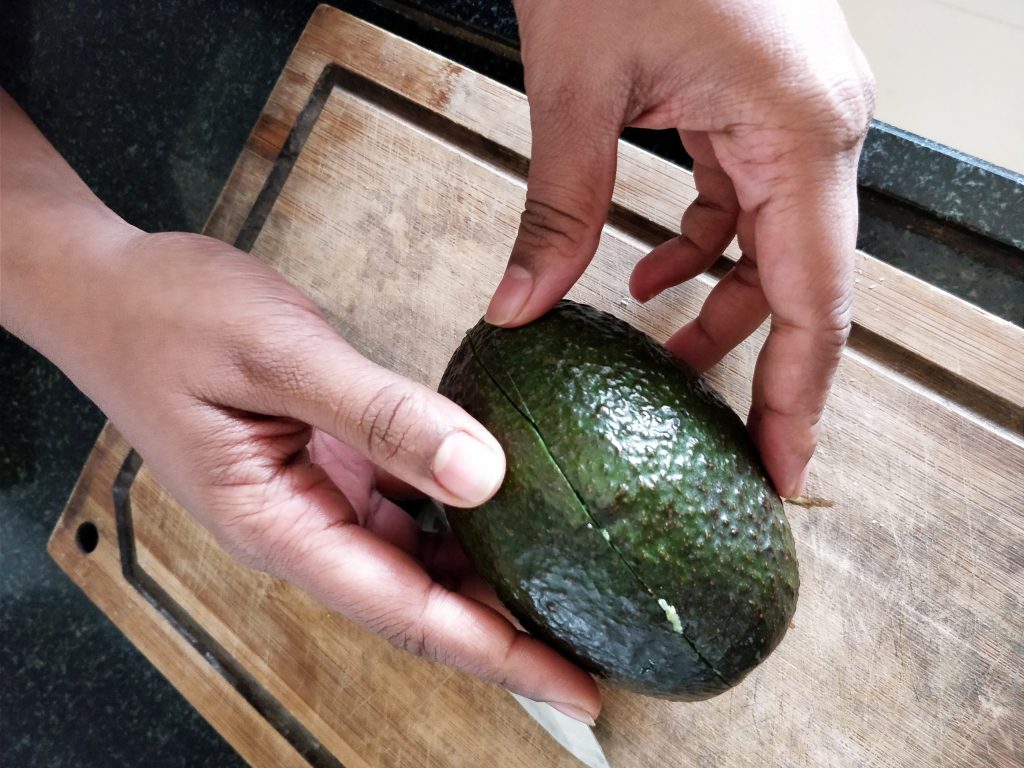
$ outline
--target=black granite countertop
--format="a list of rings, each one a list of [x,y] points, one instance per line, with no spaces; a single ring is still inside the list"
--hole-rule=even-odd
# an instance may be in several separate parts
[[[0,32],[0,80],[97,194],[126,219],[147,230],[199,230],[288,55],[316,2],[150,0],[129,4],[89,0],[40,0],[5,5]],[[234,752],[50,560],[44,548],[104,418],[48,361],[0,331],[0,593],[0,763],[13,766],[226,766],[243,764]],[[893,174],[892,157],[905,155],[902,138],[881,131],[868,146],[875,165],[861,176],[867,187],[860,246],[1020,324],[1024,318],[1024,269],[1014,195],[1024,194],[1019,177],[998,173],[979,182],[953,155],[919,156],[911,171]],[[981,183],[1004,184],[1004,216],[988,205],[983,222],[970,213],[970,192],[961,203],[955,192],[930,202],[963,228],[936,245],[929,224],[914,206],[916,191],[906,179],[921,177],[933,199],[936,186],[960,178],[968,191]],[[458,2],[420,2],[502,38],[515,40],[511,3]],[[910,202],[893,206],[885,196],[894,195]]]

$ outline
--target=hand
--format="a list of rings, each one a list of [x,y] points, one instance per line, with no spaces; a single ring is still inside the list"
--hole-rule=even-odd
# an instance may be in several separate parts
[[[871,74],[835,3],[828,0],[648,0],[634,4],[612,0],[520,0],[516,4],[534,139],[525,210],[507,269],[487,311],[490,322],[516,326],[536,318],[553,306],[582,274],[595,252],[613,191],[618,136],[625,126],[677,130],[693,161],[698,197],[682,215],[681,235],[655,248],[634,267],[629,289],[642,302],[707,270],[736,235],[743,256],[711,292],[697,317],[668,340],[667,347],[700,372],[713,365],[771,315],[770,333],[757,362],[748,424],[779,493],[789,498],[802,492],[828,392],[851,323],[852,265],[857,225],[856,168],[873,105]]]
[[[226,550],[249,565],[295,583],[318,600],[409,651],[466,670],[533,698],[580,707],[596,715],[599,703],[592,679],[534,638],[516,630],[502,614],[475,599],[443,587],[434,577],[454,586],[470,575],[470,567],[452,538],[439,544],[421,536],[413,519],[381,493],[408,485],[447,504],[476,506],[495,493],[505,470],[501,448],[485,429],[454,404],[425,387],[403,379],[361,357],[328,326],[311,302],[258,260],[210,238],[180,234],[139,235],[126,241],[117,287],[117,316],[93,332],[102,341],[82,382],[169,489],[212,532]],[[465,579],[469,595],[481,595],[479,577]]]
[[[453,506],[473,506],[489,498],[501,483],[505,466],[502,448],[482,426],[449,400],[366,360],[336,334],[309,300],[260,261],[215,239],[187,234],[146,235],[127,225],[96,198],[0,88],[3,134],[0,143],[0,219],[3,223],[0,323],[54,361],[115,423],[170,492],[206,526],[227,550],[249,564],[292,582],[325,604],[405,649],[497,683],[583,719],[596,718],[601,704],[593,678],[540,642],[514,627],[494,594],[473,572],[452,538],[423,537],[412,519],[386,496],[417,490]]]
[[[472,507],[496,491],[506,466],[501,448],[484,428],[453,403],[364,359],[333,331],[310,301],[259,260],[211,238],[185,234],[145,235],[125,223],[98,201],[1,89],[2,133],[0,164],[3,281],[0,285],[0,323],[54,361],[111,418],[165,486],[232,553],[250,565],[289,580],[326,605],[410,651],[488,679],[586,719],[599,713],[599,695],[592,677],[512,625],[450,537],[439,541],[421,536],[412,518],[385,497],[414,488],[447,504]]]

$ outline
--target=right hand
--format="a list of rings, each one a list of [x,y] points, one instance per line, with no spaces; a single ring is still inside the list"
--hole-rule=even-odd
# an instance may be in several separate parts
[[[817,441],[829,389],[850,327],[857,217],[857,163],[874,101],[873,78],[834,0],[642,0],[516,0],[533,139],[525,209],[507,270],[488,311],[488,321],[514,327],[538,318],[566,294],[593,258],[612,197],[619,135],[625,126],[676,130],[693,159],[697,197],[681,216],[681,234],[662,244],[637,263],[629,283],[632,294],[642,302],[709,269],[735,235],[743,256],[707,297],[699,313],[667,342],[668,348],[697,371],[707,370],[771,316],[771,327],[755,368],[748,425],[779,493],[800,496]]]

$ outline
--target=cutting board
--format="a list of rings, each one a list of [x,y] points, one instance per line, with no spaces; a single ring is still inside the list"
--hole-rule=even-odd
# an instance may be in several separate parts
[[[833,508],[789,508],[802,571],[802,588],[794,625],[776,653],[735,689],[702,704],[664,702],[604,687],[605,707],[596,730],[612,766],[921,765],[1024,765],[1024,331],[863,254],[858,254],[855,326],[839,370],[808,492],[834,500]],[[530,143],[527,102],[521,94],[344,13],[322,6],[311,19],[253,131],[205,230],[266,260],[316,300],[339,331],[370,358],[433,387],[463,332],[481,315],[511,248],[524,195]],[[50,543],[50,553],[69,575],[250,763],[271,766],[568,766],[576,764],[502,690],[408,655],[320,607],[293,587],[231,561],[158,483],[110,425],[99,440]],[[639,256],[671,233],[695,191],[690,173],[623,143],[613,209],[594,263],[570,295],[623,317],[661,340],[694,315],[735,251],[707,274],[641,307],[627,296],[627,274]],[[744,412],[763,329],[710,371],[709,378],[739,412]]]

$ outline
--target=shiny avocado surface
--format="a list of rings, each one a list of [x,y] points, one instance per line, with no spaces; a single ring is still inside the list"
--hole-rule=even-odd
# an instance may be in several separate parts
[[[638,692],[678,699],[706,699],[737,683],[779,644],[796,607],[798,571],[792,535],[780,501],[738,416],[696,375],[653,340],[612,315],[565,300],[545,316],[522,328],[505,330],[481,322],[469,331],[450,362],[438,389],[485,425],[505,448],[508,466],[505,482],[492,500],[474,510],[447,508],[448,520],[471,560],[523,626],[586,669]]]

